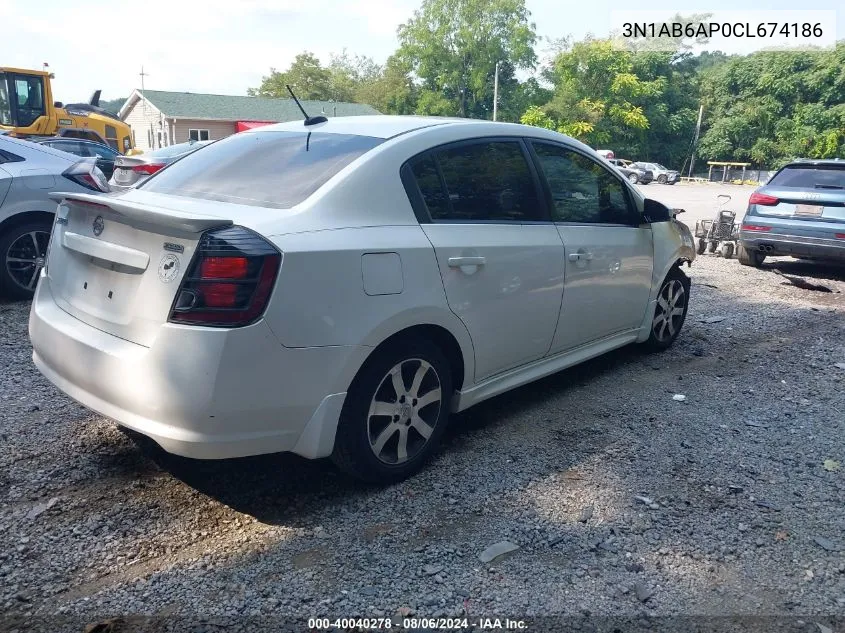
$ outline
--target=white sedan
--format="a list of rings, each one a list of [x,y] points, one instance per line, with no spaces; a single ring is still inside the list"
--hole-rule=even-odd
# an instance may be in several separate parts
[[[340,118],[310,125],[297,122],[274,125],[231,136],[164,168],[135,190],[103,196],[71,193],[61,195],[50,253],[31,308],[30,327],[35,365],[60,389],[84,405],[151,438],[171,453],[198,458],[225,458],[288,450],[309,458],[330,457],[348,473],[368,481],[395,481],[417,471],[434,450],[451,413],[621,346],[637,342],[659,350],[671,345],[686,317],[690,283],[680,266],[695,259],[692,235],[664,205],[645,198],[588,147],[568,137],[534,127],[458,119],[380,116]]]

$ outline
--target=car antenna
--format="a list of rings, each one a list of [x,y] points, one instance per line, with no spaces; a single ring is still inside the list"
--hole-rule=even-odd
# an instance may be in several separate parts
[[[324,116],[309,117],[305,110],[297,98],[290,86],[287,84],[285,85],[291,96],[299,108],[305,118],[304,125],[308,126],[317,124],[327,122],[328,119]]]

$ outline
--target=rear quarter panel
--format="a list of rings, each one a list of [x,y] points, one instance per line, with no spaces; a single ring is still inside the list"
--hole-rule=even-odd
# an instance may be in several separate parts
[[[271,239],[283,253],[283,260],[276,286],[265,320],[285,347],[362,345],[374,348],[389,337],[409,327],[424,324],[439,325],[453,334],[462,350],[465,364],[464,384],[470,384],[470,377],[474,375],[474,360],[472,344],[464,325],[449,309],[433,249],[419,225],[366,227],[315,231],[275,236]],[[401,263],[402,292],[372,296],[365,292],[361,257],[371,253],[396,253]]]

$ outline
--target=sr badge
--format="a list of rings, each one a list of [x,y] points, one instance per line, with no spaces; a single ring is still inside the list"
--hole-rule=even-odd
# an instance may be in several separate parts
[[[168,283],[174,280],[178,275],[180,268],[180,260],[176,255],[167,253],[161,259],[158,268],[158,275],[161,281],[165,283]]]

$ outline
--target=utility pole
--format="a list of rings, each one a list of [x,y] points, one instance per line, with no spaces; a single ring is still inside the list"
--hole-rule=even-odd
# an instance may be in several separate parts
[[[141,72],[139,73],[141,81],[142,103],[142,108],[145,115],[147,110],[146,105],[146,98],[143,94],[145,89],[145,83],[144,78],[150,74],[146,73],[145,72],[142,64],[141,68]]]
[[[695,157],[695,153],[697,142],[699,138],[700,129],[702,121],[703,113],[703,103],[700,107],[697,122],[693,143],[691,156],[690,161],[690,165],[688,173],[688,177],[691,178],[692,176]]]
[[[498,60],[495,65],[494,84],[494,92],[493,115],[493,122],[497,121],[498,99],[498,87],[499,65]]]

